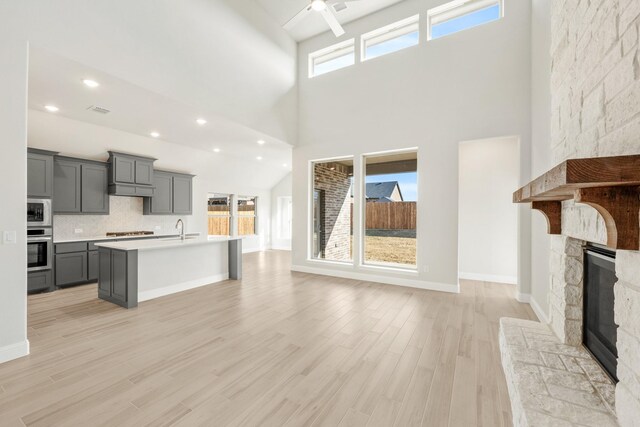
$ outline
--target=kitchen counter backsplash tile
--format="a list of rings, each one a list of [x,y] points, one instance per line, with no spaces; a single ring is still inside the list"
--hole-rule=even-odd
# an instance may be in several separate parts
[[[152,231],[156,234],[176,234],[175,225],[178,219],[183,219],[185,226],[185,230],[190,230],[190,223],[191,217],[187,215],[164,216],[148,215],[143,215],[143,199],[138,197],[128,197],[110,196],[110,215],[54,215],[54,240],[67,240],[76,238],[106,236],[106,232],[123,231]],[[75,229],[83,229],[82,233],[75,234]]]

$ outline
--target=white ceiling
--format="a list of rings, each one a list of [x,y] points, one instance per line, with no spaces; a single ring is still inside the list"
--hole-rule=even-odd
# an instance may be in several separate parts
[[[159,132],[162,140],[212,152],[215,148],[220,149],[220,156],[254,160],[261,155],[263,166],[273,165],[278,174],[283,176],[289,171],[284,171],[282,165],[291,162],[292,146],[227,119],[194,109],[188,106],[84,65],[40,49],[32,49],[30,53],[29,86],[29,108],[46,112],[44,105],[53,104],[61,109],[56,114],[73,119],[148,137],[152,131]],[[111,110],[107,115],[87,110],[92,104]],[[92,89],[85,86],[81,81],[88,78],[100,83],[99,87]],[[200,117],[207,120],[207,125],[199,126],[195,120]],[[259,145],[257,140],[264,140],[267,144]]]
[[[346,3],[347,8],[336,13],[338,19],[341,24],[345,24],[404,0],[358,0]],[[259,4],[279,23],[283,25],[310,3],[310,0],[254,0]],[[297,41],[301,41],[322,33],[329,30],[326,23],[319,13],[313,13],[288,33]],[[329,0],[330,3],[340,3],[344,0]]]

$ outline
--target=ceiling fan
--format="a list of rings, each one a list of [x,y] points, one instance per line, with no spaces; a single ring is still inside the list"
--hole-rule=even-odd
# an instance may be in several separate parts
[[[283,27],[285,30],[289,30],[295,26],[310,14],[314,12],[320,13],[323,17],[328,25],[336,36],[339,37],[345,33],[345,31],[335,15],[335,10],[341,10],[346,8],[346,3],[349,3],[361,0],[348,0],[344,1],[338,0],[311,0],[309,4],[288,21]]]

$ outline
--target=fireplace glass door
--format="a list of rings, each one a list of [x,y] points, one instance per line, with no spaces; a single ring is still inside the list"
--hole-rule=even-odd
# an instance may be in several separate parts
[[[614,380],[617,381],[616,373],[617,363],[617,326],[614,321],[614,286],[617,280],[615,273],[615,253],[598,247],[589,247],[585,250],[584,259],[584,344]]]

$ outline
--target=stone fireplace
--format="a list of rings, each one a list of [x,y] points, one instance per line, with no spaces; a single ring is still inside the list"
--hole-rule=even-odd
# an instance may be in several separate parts
[[[500,341],[504,368],[509,388],[516,425],[616,425],[631,426],[640,424],[640,256],[639,247],[626,244],[616,250],[614,297],[614,319],[617,326],[617,384],[609,381],[603,370],[583,347],[584,285],[583,247],[588,243],[608,244],[616,230],[611,228],[611,218],[604,219],[603,212],[585,204],[593,194],[586,190],[584,199],[578,194],[570,200],[533,206],[547,214],[552,235],[549,292],[549,324],[502,319]],[[640,58],[639,47],[640,0],[559,0],[551,2],[551,150],[553,163],[558,164],[568,159],[597,158],[640,154]],[[629,187],[627,199],[637,204],[638,185]],[[637,220],[638,209],[627,209],[627,220]],[[608,207],[616,209],[619,199],[611,198]],[[638,241],[636,229],[626,236]],[[596,167],[591,172],[602,171]]]

